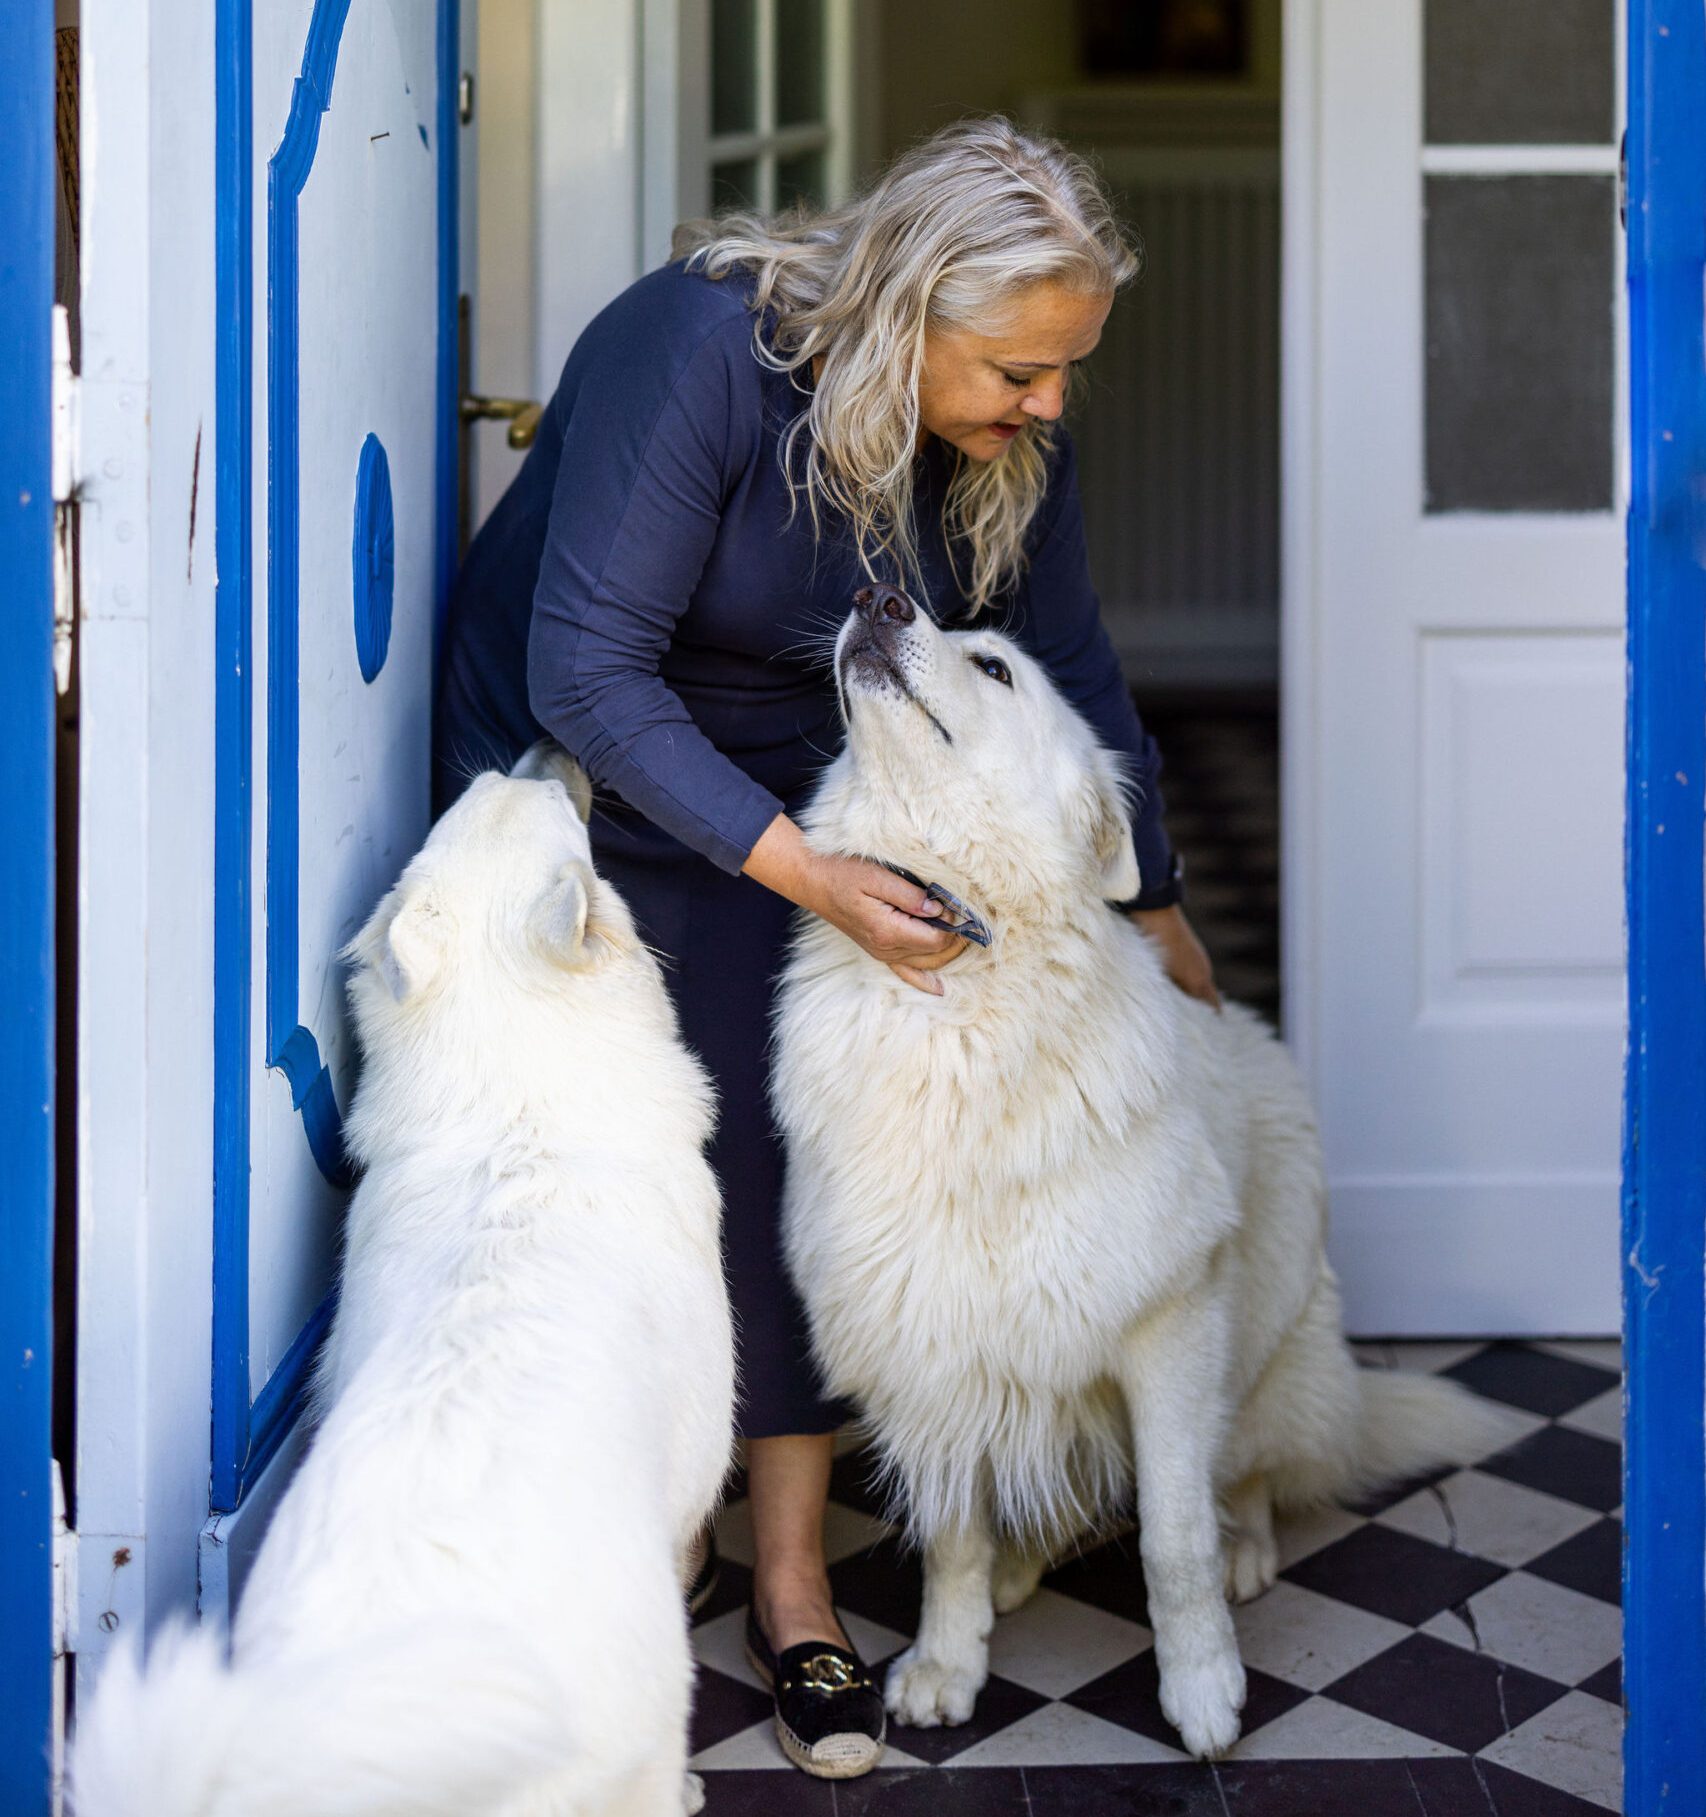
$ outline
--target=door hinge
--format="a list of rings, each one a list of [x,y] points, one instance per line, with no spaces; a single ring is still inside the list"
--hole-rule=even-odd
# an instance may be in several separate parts
[[[57,1658],[76,1651],[77,1574],[78,1553],[76,1532],[69,1524],[61,1470],[58,1460],[52,1462],[53,1519],[52,1564],[53,1604],[53,1654]]]
[[[74,555],[76,497],[81,483],[81,430],[80,387],[71,362],[68,313],[64,305],[54,304],[52,313],[51,456],[51,487],[54,504],[54,612],[53,663],[57,693],[63,695],[69,690],[76,615]]]

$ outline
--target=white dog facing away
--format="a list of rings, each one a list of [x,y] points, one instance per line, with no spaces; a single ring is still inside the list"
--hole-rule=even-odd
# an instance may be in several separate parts
[[[1227,1603],[1266,1591],[1277,1572],[1273,1512],[1318,1503],[1490,1449],[1499,1429],[1483,1402],[1434,1379],[1358,1369],[1342,1334],[1337,1284],[1326,1259],[1324,1171],[1311,1109],[1288,1054],[1251,1012],[1231,1004],[1220,1015],[1172,986],[1151,943],[1109,905],[1139,891],[1126,799],[1115,763],[1031,659],[990,631],[942,632],[893,588],[864,591],[835,651],[849,740],[808,812],[807,833],[817,848],[889,860],[954,893],[989,919],[993,941],[952,961],[939,1000],[912,989],[824,921],[803,920],[782,981],[772,1090],[788,1144],[786,1240],[829,1389],[858,1402],[926,1567],[920,1632],[887,1681],[890,1712],[914,1726],[965,1722],[985,1681],[992,1618],[1023,1603],[1052,1559],[1129,1503],[1133,1478],[1163,1711],[1197,1757],[1218,1756],[1236,1741],[1245,1683]]]
[[[691,1670],[681,1576],[685,1551],[714,1506],[731,1452],[733,1365],[715,1182],[701,1152],[713,1118],[706,1078],[681,1043],[661,977],[619,896],[591,870],[585,780],[554,747],[534,747],[512,777],[482,775],[446,815],[352,945],[351,1001],[365,1061],[347,1132],[364,1174],[350,1208],[340,1302],[316,1386],[324,1418],[264,1542],[235,1622],[231,1654],[201,1631],[168,1636],[146,1663],[114,1658],[79,1729],[71,1764],[77,1817],[675,1817],[698,1801],[685,1765]]]

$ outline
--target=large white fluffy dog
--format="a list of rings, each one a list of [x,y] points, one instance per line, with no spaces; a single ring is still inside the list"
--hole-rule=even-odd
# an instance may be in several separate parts
[[[1113,761],[1035,663],[997,634],[940,632],[898,592],[864,593],[836,648],[849,744],[827,774],[806,823],[818,848],[883,858],[945,887],[989,919],[994,943],[952,961],[940,1000],[911,989],[825,922],[803,922],[783,980],[773,1092],[788,1141],[787,1244],[829,1387],[860,1404],[926,1562],[919,1637],[890,1672],[889,1710],[916,1726],[966,1721],[985,1678],[992,1616],[1024,1601],[1051,1557],[1129,1502],[1133,1471],[1163,1710],[1196,1756],[1218,1755],[1236,1740],[1245,1683],[1225,1598],[1258,1595],[1276,1574],[1273,1510],[1338,1497],[1491,1442],[1480,1405],[1442,1382],[1358,1369],[1342,1335],[1337,1285],[1324,1255],[1324,1173],[1310,1106],[1287,1054],[1253,1014],[1232,1004],[1220,1015],[1172,986],[1152,945],[1109,906],[1139,889],[1127,805]]]
[[[351,1000],[365,1058],[348,1137],[365,1172],[350,1209],[341,1299],[317,1386],[324,1420],[264,1542],[236,1620],[231,1658],[206,1634],[180,1633],[157,1646],[144,1672],[121,1656],[105,1674],[73,1748],[73,1798],[79,1817],[492,1817],[676,1817],[695,1794],[684,1770],[691,1673],[681,1574],[684,1551],[713,1506],[731,1451],[732,1352],[715,1183],[701,1152],[713,1115],[706,1079],[682,1045],[658,970],[617,894],[591,870],[584,777],[539,746],[510,778],[482,775],[443,819],[354,943]]]

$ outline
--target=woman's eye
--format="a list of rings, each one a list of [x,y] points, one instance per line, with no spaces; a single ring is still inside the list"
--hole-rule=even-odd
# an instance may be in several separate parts
[[[1017,375],[1003,371],[1002,376],[1008,385],[1020,389],[1030,383],[1029,375]]]
[[[974,656],[971,660],[985,675],[1003,685],[1011,687],[1011,675],[1007,665],[998,658],[987,656]]]

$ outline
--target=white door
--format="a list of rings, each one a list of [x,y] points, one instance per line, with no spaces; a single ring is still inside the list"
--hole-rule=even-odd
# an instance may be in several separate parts
[[[339,952],[425,834],[435,612],[455,551],[455,169],[457,22],[454,0],[400,7],[389,0],[287,0],[263,6],[227,2],[220,76],[218,196],[221,315],[217,435],[218,655],[216,712],[213,1507],[235,1507],[290,1421],[329,1303],[339,1219],[349,1181],[340,1132],[355,1070]]]
[[[1288,1021],[1320,1106],[1332,1187],[1335,1255],[1354,1328],[1367,1334],[1612,1332],[1618,1324],[1618,1182],[1622,1001],[1621,741],[1623,704],[1620,251],[1616,204],[1617,30],[1612,0],[1521,10],[1526,27],[1473,0],[1291,0],[1286,51],[1285,887]]]

